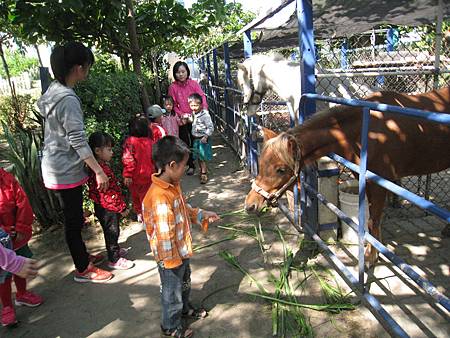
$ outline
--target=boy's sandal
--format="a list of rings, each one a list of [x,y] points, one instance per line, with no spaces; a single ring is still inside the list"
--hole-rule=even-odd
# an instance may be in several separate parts
[[[207,174],[205,173],[201,173],[200,178],[200,183],[202,184],[206,184],[208,180]]]
[[[194,308],[193,306],[189,304],[189,308],[190,307],[188,311],[182,313],[182,316],[186,318],[186,317],[196,319],[203,319],[207,317],[208,316],[208,312],[202,307],[198,308]]]
[[[169,337],[184,338],[188,338],[193,336],[193,332],[192,329],[188,328],[184,329],[182,326],[175,328],[176,329],[168,330],[162,329],[161,334],[162,337]]]

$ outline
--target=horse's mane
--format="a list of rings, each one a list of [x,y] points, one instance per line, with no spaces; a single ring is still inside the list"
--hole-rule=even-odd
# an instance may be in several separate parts
[[[279,134],[277,137],[270,139],[264,143],[263,151],[269,150],[274,154],[290,168],[294,171],[296,158],[294,156],[288,149],[292,149],[293,147],[302,147],[302,145],[298,143],[297,136],[304,128],[323,128],[325,124],[332,122],[334,120],[341,118],[336,115],[342,115],[342,114],[350,111],[349,106],[340,105],[327,109],[326,109],[315,114],[301,125],[297,126]],[[346,118],[353,116],[353,114],[343,117]],[[332,118],[336,116],[336,119]]]
[[[306,128],[310,128],[319,123],[321,124],[325,120],[326,122],[330,122],[334,116],[338,121],[345,116],[342,114],[353,111],[355,110],[345,105],[338,105],[318,112],[314,114],[302,124],[291,129],[287,131],[294,134],[302,129]]]
[[[288,132],[283,132],[276,137],[269,140],[265,142],[263,147],[263,151],[270,150],[274,154],[279,157],[281,161],[283,161],[293,171],[295,167],[295,160],[292,154],[286,150],[292,147],[292,142],[293,140],[296,144],[294,136],[287,133]]]

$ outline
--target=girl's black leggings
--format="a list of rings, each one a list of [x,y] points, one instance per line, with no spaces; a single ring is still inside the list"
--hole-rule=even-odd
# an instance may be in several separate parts
[[[192,133],[192,123],[188,123],[179,127],[179,135],[180,139],[184,141],[187,146],[191,149],[192,149],[192,141],[193,143],[191,131]],[[189,156],[189,161],[188,159],[187,165],[191,168],[195,168],[194,159],[193,161],[192,151]]]

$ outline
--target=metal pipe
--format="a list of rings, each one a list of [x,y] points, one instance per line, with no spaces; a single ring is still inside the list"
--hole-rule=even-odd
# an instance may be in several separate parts
[[[337,98],[314,94],[303,94],[300,103],[300,107],[302,107],[307,99],[317,100],[336,103],[339,104],[357,107],[367,107],[373,110],[384,112],[388,112],[397,113],[408,116],[421,118],[427,120],[448,125],[450,125],[450,114],[442,114],[442,112],[435,112],[425,111],[418,109],[409,108],[371,102],[366,101],[362,100],[352,99]]]
[[[417,195],[387,180],[368,170],[367,171],[366,178],[376,183],[384,188],[405,199],[413,203],[419,207],[425,210],[442,219],[447,222],[450,222],[450,212]],[[344,165],[353,171],[359,174],[360,173],[359,166],[349,161],[337,154],[333,153],[326,155],[338,162]]]
[[[303,229],[299,229],[295,223],[286,206],[279,202],[277,206],[281,205],[280,210],[285,214],[292,225],[301,233],[305,232],[315,241],[323,252],[323,255],[331,265],[333,265],[338,273],[361,299],[366,306],[381,323],[384,328],[392,335],[398,337],[409,337],[407,334],[382,306],[376,298],[367,292],[361,293],[358,285],[358,281],[352,273],[327,246],[322,240],[311,228],[307,223],[304,224]]]
[[[429,295],[445,308],[448,311],[450,311],[450,303],[448,298],[437,290],[437,288],[431,283],[416,273],[412,267],[403,260],[397,256],[374,237],[369,233],[365,231],[364,239],[374,246],[376,249],[401,270]],[[358,225],[349,217],[336,206],[328,201],[325,196],[324,196],[307,184],[305,184],[305,189],[310,193],[317,196],[318,200],[334,213],[341,220],[345,222],[356,232],[358,232]]]

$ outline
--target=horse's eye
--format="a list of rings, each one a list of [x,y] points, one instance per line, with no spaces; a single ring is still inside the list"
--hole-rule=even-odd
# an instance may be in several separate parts
[[[281,167],[282,168],[277,168],[277,174],[284,175],[286,173],[286,169]]]

